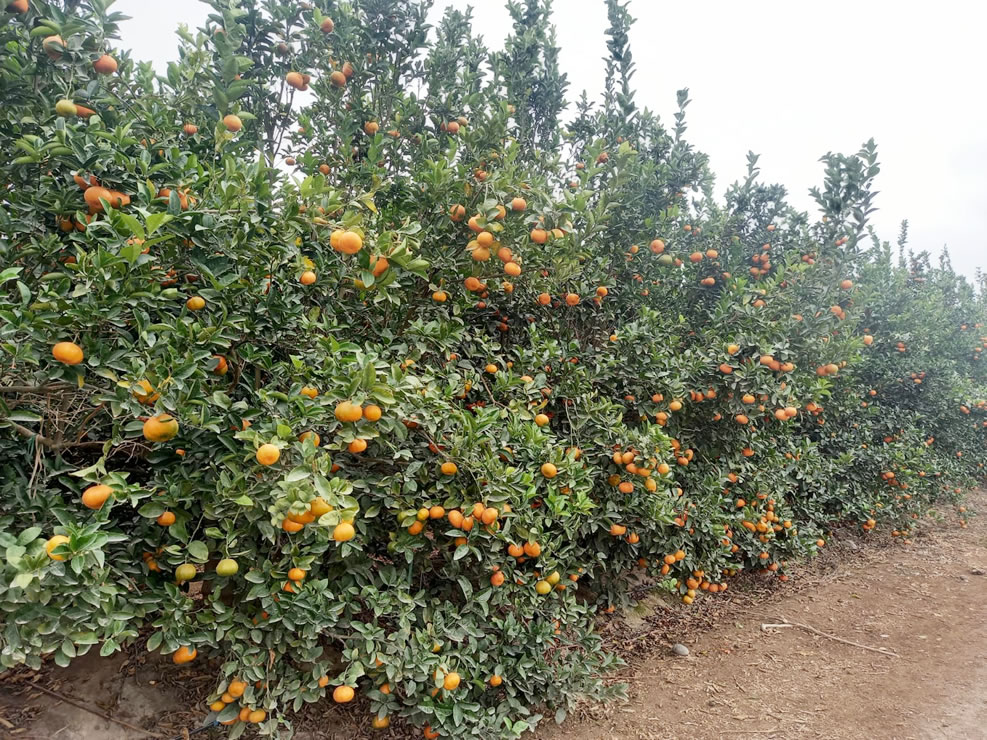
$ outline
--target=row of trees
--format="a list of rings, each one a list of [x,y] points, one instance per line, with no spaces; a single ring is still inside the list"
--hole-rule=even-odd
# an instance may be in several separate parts
[[[753,155],[747,178],[716,199],[707,160],[685,140],[685,90],[670,128],[634,101],[627,7],[610,0],[606,93],[598,105],[581,98],[571,122],[561,123],[568,82],[559,71],[548,0],[511,0],[512,32],[499,52],[489,51],[468,14],[449,9],[430,35],[427,0],[213,0],[205,29],[181,33],[177,59],[162,76],[113,45],[121,18],[105,0],[11,2],[0,17],[0,143],[0,258],[0,666],[64,664],[94,648],[105,656],[144,638],[148,648],[217,672],[211,710],[231,733],[287,734],[292,713],[311,701],[361,702],[373,728],[399,717],[434,737],[516,737],[550,710],[560,720],[579,697],[613,695],[598,678],[615,664],[592,630],[598,610],[626,602],[629,571],[641,569],[684,604],[726,591],[741,570],[764,570],[786,580],[786,564],[823,548],[834,522],[879,527],[905,539],[924,517],[963,516],[958,497],[983,476],[987,423],[984,290],[908,247],[904,229],[895,251],[868,229],[878,165],[873,142],[851,156],[827,154],[816,219],[790,208],[782,186],[762,184]]]

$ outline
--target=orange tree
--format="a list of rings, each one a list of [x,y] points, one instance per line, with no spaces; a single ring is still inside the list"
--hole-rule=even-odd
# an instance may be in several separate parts
[[[818,221],[786,205],[784,188],[760,183],[754,155],[746,178],[715,199],[706,158],[685,141],[685,90],[670,128],[634,102],[626,8],[609,1],[607,88],[600,107],[582,98],[569,124],[560,123],[565,91],[545,0],[508,3],[515,25],[501,52],[489,52],[464,13],[448,9],[429,40],[425,0],[362,0],[352,3],[213,0],[206,28],[180,34],[179,57],[162,76],[111,46],[120,19],[105,0],[10,2],[0,18],[3,164],[0,204],[0,545],[1,666],[63,664],[97,646],[103,656],[141,639],[179,664],[209,659],[217,678],[209,710],[231,733],[285,734],[293,712],[310,702],[362,700],[372,728],[399,716],[433,737],[515,737],[549,710],[561,719],[578,696],[611,697],[598,677],[616,664],[591,630],[596,611],[625,601],[629,570],[642,569],[683,602],[728,590],[731,576],[751,568],[785,576],[786,562],[821,548],[833,523],[886,528],[906,538],[920,516],[948,510],[983,474],[986,424],[984,292],[921,253],[895,255],[867,227],[878,167],[872,142],[852,156],[826,155]]]

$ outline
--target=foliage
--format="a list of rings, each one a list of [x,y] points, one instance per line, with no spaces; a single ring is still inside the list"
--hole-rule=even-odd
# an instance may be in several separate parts
[[[561,124],[565,91],[545,0],[510,1],[514,28],[501,53],[489,53],[466,13],[448,10],[430,41],[425,0],[214,1],[206,29],[181,32],[178,59],[163,76],[110,46],[121,20],[105,0],[31,0],[30,10],[0,15],[0,140],[9,155],[0,166],[0,545],[0,666],[63,664],[97,646],[105,656],[145,635],[149,650],[219,658],[214,709],[231,733],[286,734],[293,711],[355,686],[379,725],[396,716],[446,737],[516,737],[551,710],[560,720],[579,697],[612,697],[598,677],[616,664],[592,630],[597,611],[626,601],[628,571],[641,567],[684,603],[725,590],[738,571],[763,568],[784,578],[786,561],[815,553],[838,520],[907,535],[919,517],[952,505],[983,473],[985,441],[984,293],[923,253],[896,256],[868,228],[878,164],[872,142],[851,156],[827,155],[817,221],[787,206],[783,187],[760,183],[754,154],[748,177],[717,200],[705,157],[684,140],[687,92],[681,92],[672,130],[633,101],[626,6],[609,1],[609,81],[600,111],[584,97],[568,126]],[[52,357],[57,342],[75,342],[85,355],[76,365]],[[98,483],[111,486],[109,500],[87,509],[80,494]],[[92,65],[106,52],[119,64],[109,75]]]

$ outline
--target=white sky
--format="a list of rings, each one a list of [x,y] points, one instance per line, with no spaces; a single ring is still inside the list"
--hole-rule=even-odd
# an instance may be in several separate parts
[[[747,150],[759,152],[763,180],[785,184],[796,207],[814,210],[807,189],[823,182],[819,157],[828,151],[853,153],[871,136],[877,141],[882,169],[874,224],[882,238],[894,243],[902,218],[910,220],[910,247],[938,253],[947,244],[956,269],[972,277],[977,266],[987,269],[987,97],[985,93],[987,4],[972,0],[940,0],[933,4],[902,0],[829,0],[824,5],[790,0],[694,0],[675,4],[652,0],[631,0],[629,10],[637,20],[630,37],[637,73],[633,80],[639,105],[653,109],[670,126],[677,88],[690,87],[687,140],[710,156],[720,192],[745,173]],[[571,100],[585,88],[594,97],[603,89],[606,17],[604,0],[555,0],[554,20],[561,49],[560,64],[570,81]],[[147,0],[118,0],[113,8],[134,17],[121,26],[123,45],[160,68],[176,56],[174,30],[182,22],[196,28],[206,18],[207,7],[195,0],[152,3]],[[500,49],[511,23],[501,0],[474,0],[474,28],[491,48]],[[465,10],[468,0],[435,0],[434,20],[448,4]]]

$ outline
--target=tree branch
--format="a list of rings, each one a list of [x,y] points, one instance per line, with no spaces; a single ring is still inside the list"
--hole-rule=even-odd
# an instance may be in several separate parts
[[[6,419],[3,419],[13,430],[23,437],[34,440],[39,444],[49,449],[56,451],[71,448],[98,448],[104,446],[106,442],[98,441],[66,441],[58,442],[49,438],[39,434],[28,428]]]
[[[0,386],[0,394],[8,393],[12,394],[16,393],[33,394],[51,394],[74,388],[73,384],[64,383],[60,384],[55,384],[39,386],[16,385],[4,386]]]

